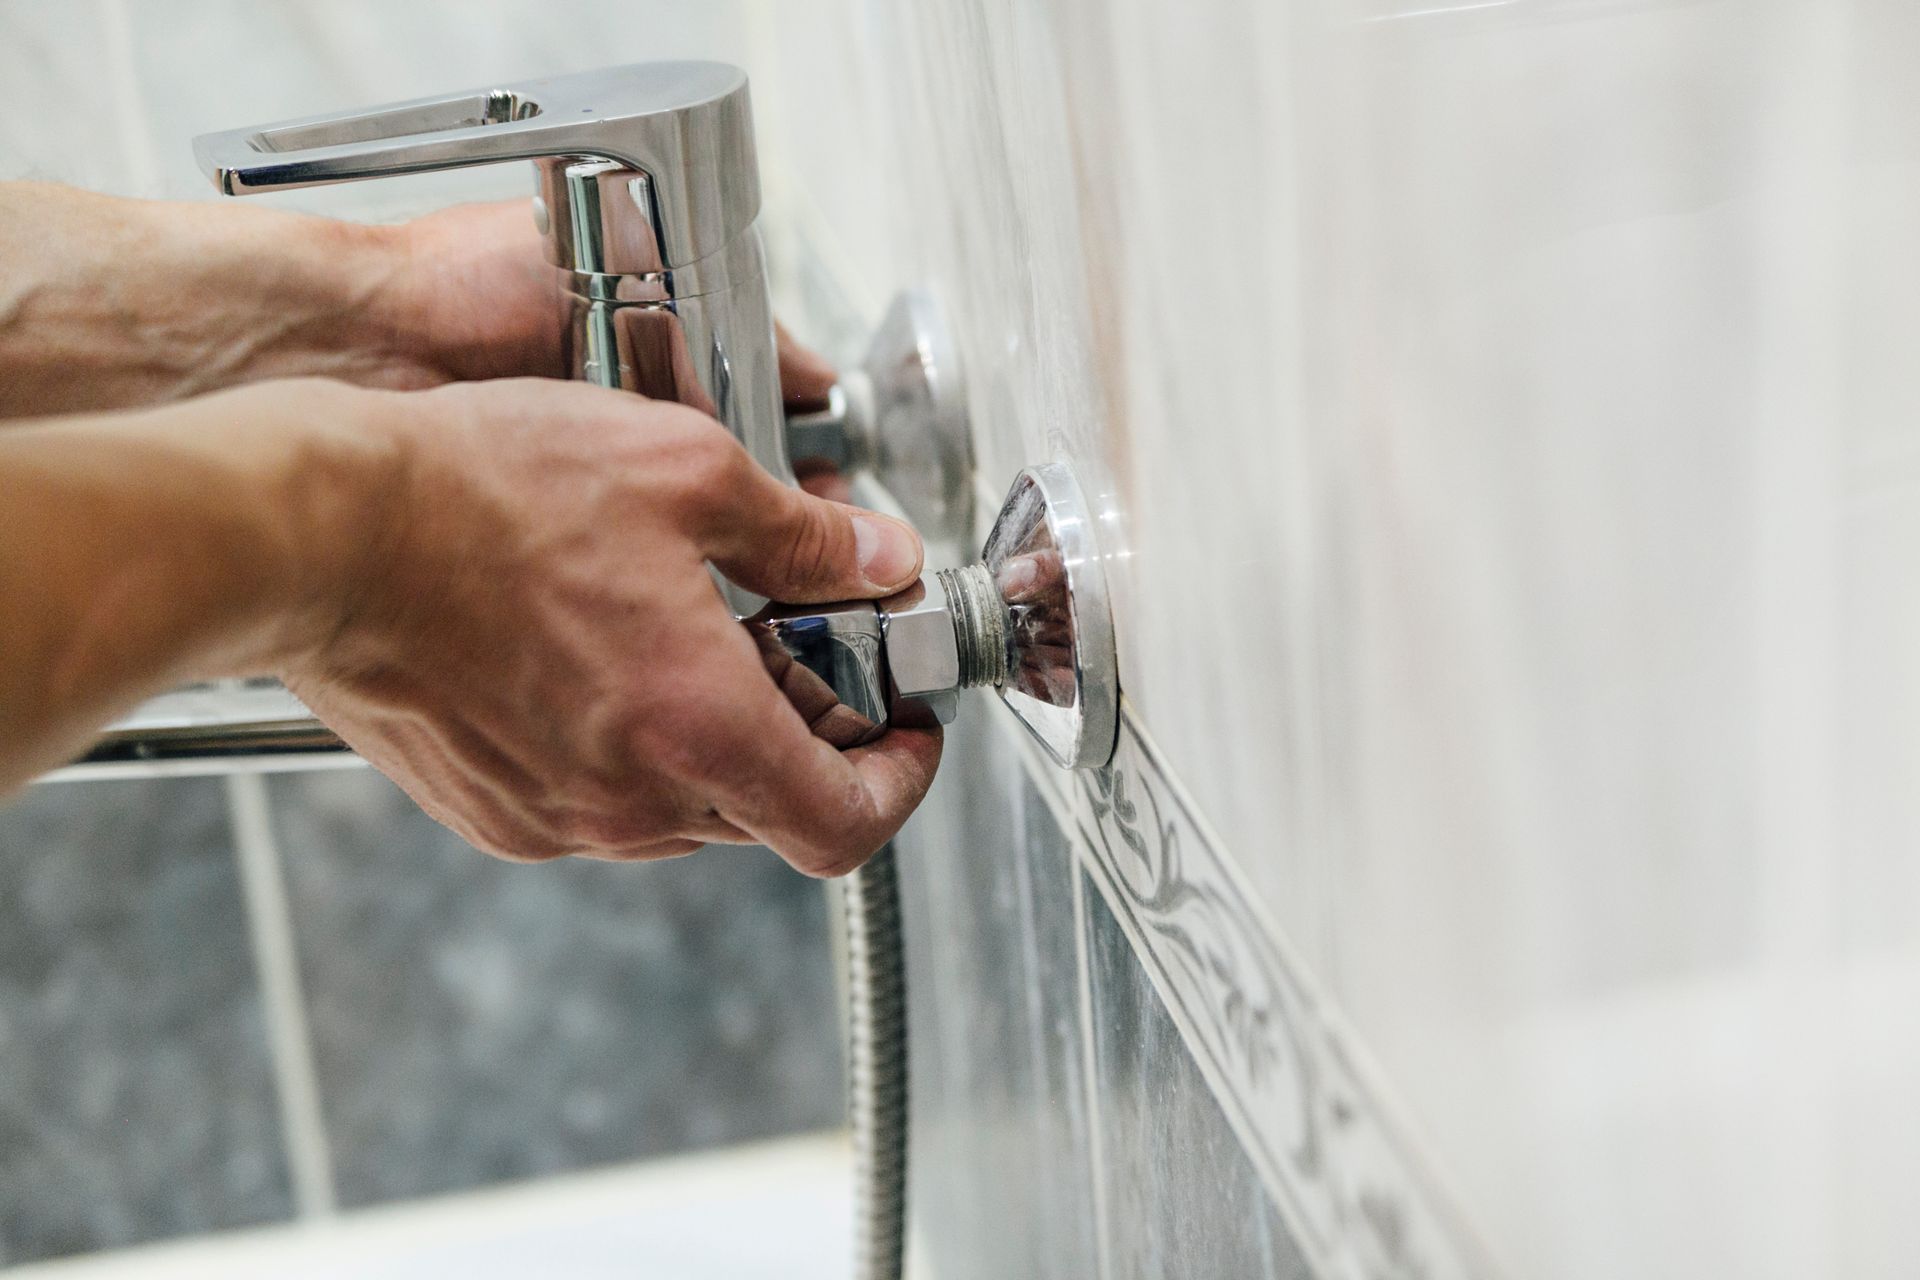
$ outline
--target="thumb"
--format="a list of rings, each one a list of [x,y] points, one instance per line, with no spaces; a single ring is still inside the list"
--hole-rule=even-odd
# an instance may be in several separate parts
[[[902,589],[920,574],[924,554],[919,536],[907,523],[874,512],[812,496],[782,484],[756,466],[750,466],[754,479],[734,490],[736,499],[710,524],[701,550],[731,581],[776,601],[803,603],[880,596]]]

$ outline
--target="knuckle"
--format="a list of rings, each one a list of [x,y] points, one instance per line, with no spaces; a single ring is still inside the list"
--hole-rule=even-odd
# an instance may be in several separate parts
[[[574,849],[548,828],[514,823],[488,823],[459,833],[475,848],[502,861],[518,864],[539,864],[567,856]]]
[[[559,825],[561,835],[573,848],[615,852],[654,843],[664,835],[658,817],[647,802],[611,805],[588,804],[570,808],[562,815]]]
[[[685,419],[674,421],[661,445],[669,451],[672,481],[682,499],[701,509],[738,494],[745,453],[728,433],[717,424],[689,412]]]
[[[845,810],[828,818],[822,814],[813,831],[802,833],[778,851],[800,871],[815,878],[832,879],[847,875],[866,863],[891,834],[891,827],[856,801],[851,801]]]
[[[653,700],[643,721],[632,730],[632,750],[635,768],[682,782],[707,778],[713,771],[719,755],[711,734],[700,731],[711,711],[690,689],[674,689]]]
[[[836,879],[848,875],[866,863],[875,851],[860,845],[855,846],[810,844],[790,847],[778,850],[789,863],[804,874],[817,879]]]
[[[565,855],[569,850],[554,840],[552,833],[543,822],[523,820],[518,816],[497,806],[451,801],[445,796],[422,793],[414,796],[424,811],[477,851],[504,862],[523,864],[545,862]]]
[[[573,847],[532,837],[509,845],[490,846],[483,844],[478,846],[482,851],[499,860],[515,864],[536,865],[561,859],[575,851]]]

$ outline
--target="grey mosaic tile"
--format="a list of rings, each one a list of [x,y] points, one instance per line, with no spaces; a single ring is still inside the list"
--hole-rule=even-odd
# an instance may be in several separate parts
[[[526,867],[488,859],[427,818],[383,777],[359,771],[275,778],[272,793],[313,1027],[315,1050],[340,1199],[346,1206],[441,1192],[583,1166],[838,1125],[843,1121],[840,1028],[823,890],[763,850],[714,848],[682,861],[627,865],[566,861]]]
[[[912,1081],[911,1228],[943,1277],[1026,1277],[1073,1280],[1095,1275],[1093,1216],[1087,1173],[1087,1113],[1079,1035],[1071,856],[1060,833],[982,716],[999,710],[975,705],[948,731],[947,756],[935,793],[903,834],[899,859],[907,931]]]
[[[292,1209],[268,1057],[221,784],[213,779],[56,784],[30,789],[0,811],[0,1263],[20,1261],[285,1218]]]
[[[1093,1122],[1099,1151],[1093,1174],[1099,1181],[1107,1230],[1106,1249],[1109,1280],[1135,1277],[1270,1280],[1306,1280],[1312,1272],[1278,1215],[1258,1175],[1097,888],[1082,875],[1093,1030]]]

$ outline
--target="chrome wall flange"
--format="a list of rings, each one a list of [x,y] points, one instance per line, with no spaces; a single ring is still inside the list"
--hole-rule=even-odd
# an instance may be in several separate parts
[[[860,367],[844,372],[824,410],[789,415],[786,426],[789,455],[796,469],[804,471],[809,460],[825,461],[849,476],[866,471],[895,499],[904,514],[932,541],[957,542],[968,534],[972,513],[972,458],[967,408],[957,346],[940,304],[929,290],[912,288],[897,295],[874,333]]]
[[[998,691],[1003,701],[1061,766],[1072,769],[1101,768],[1110,762],[1116,748],[1119,712],[1119,681],[1112,615],[1105,567],[1096,539],[1092,514],[1070,467],[1054,463],[1023,469],[1012,486],[987,541],[983,559],[1007,612],[1008,672]]]

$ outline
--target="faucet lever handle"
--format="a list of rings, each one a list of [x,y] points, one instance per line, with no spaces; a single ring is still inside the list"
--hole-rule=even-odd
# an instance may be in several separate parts
[[[717,251],[751,226],[758,212],[759,194],[746,77],[738,68],[713,62],[666,62],[623,66],[202,135],[193,141],[199,166],[225,195],[239,195],[520,160],[599,158],[648,175],[664,266],[684,266]]]
[[[522,125],[542,112],[537,100],[510,89],[494,89],[410,101],[363,111],[338,113],[202,135],[193,142],[197,162],[225,195],[239,195],[530,158],[543,153]]]

